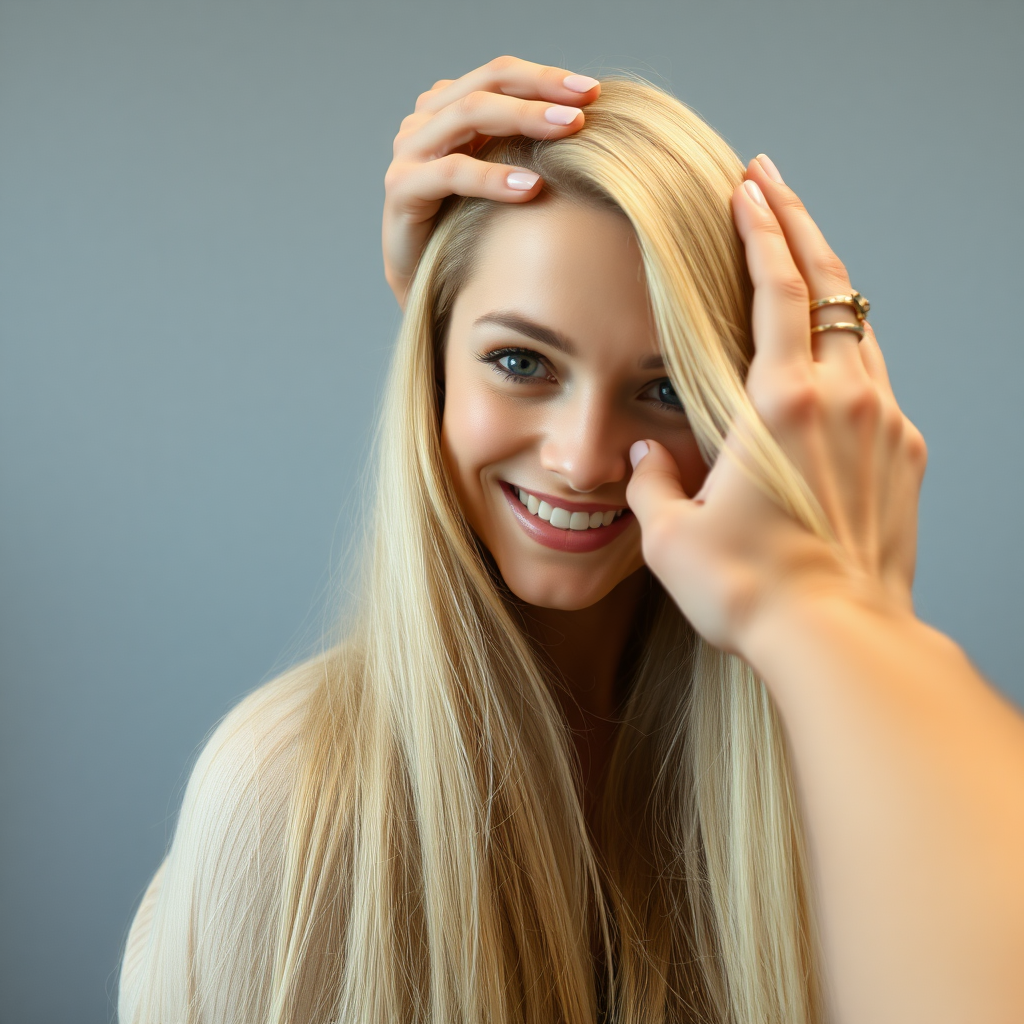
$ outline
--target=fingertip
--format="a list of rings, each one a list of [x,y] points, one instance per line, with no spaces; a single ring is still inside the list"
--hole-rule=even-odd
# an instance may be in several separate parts
[[[600,89],[600,82],[592,77],[576,74],[570,74],[563,79],[562,83],[565,88],[573,92],[581,94],[585,94],[595,89]]]
[[[749,178],[742,183],[742,189],[750,200],[764,211],[769,209],[767,201],[762,191],[756,182]]]
[[[784,185],[785,183],[778,169],[770,157],[763,153],[756,156],[755,161],[758,165],[760,170],[775,184]]]
[[[540,179],[540,175],[531,171],[521,170],[523,171],[513,171],[506,176],[506,186],[511,190],[520,193],[529,192],[536,186]]]
[[[562,127],[573,125],[578,118],[582,116],[582,112],[578,107],[562,105],[551,105],[544,112],[544,119],[550,124]]]
[[[642,460],[646,457],[650,450],[650,446],[646,440],[638,440],[632,444],[629,450],[629,456],[632,467],[635,470]]]

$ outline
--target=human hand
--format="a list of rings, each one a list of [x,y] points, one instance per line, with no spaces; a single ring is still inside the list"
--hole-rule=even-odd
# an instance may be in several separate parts
[[[585,119],[578,108],[596,100],[601,88],[595,79],[503,55],[455,80],[441,80],[417,98],[415,111],[404,119],[394,142],[394,158],[386,173],[382,237],[385,277],[403,308],[407,289],[442,202],[449,195],[480,197],[519,204],[537,196],[543,184],[533,171],[474,159],[474,155],[491,137],[520,135],[536,139],[562,138],[582,128]]]
[[[926,460],[924,439],[897,405],[874,332],[866,322],[863,340],[842,329],[810,334],[812,323],[852,321],[854,313],[847,305],[828,306],[808,314],[809,300],[851,292],[848,274],[795,194],[782,182],[773,164],[764,157],[751,161],[744,181],[733,194],[733,213],[755,289],[752,321],[755,351],[745,386],[752,405],[815,495],[834,535],[834,542],[814,534],[769,498],[750,478],[749,458],[733,433],[697,495],[691,499],[683,492],[678,469],[666,450],[654,441],[637,442],[630,453],[635,466],[626,497],[641,526],[644,558],[698,631],[715,645],[748,658],[751,633],[768,618],[793,604],[837,595],[891,611],[909,612],[916,553],[917,503]]]

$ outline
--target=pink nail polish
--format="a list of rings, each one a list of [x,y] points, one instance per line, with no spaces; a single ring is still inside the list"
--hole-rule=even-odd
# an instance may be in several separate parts
[[[523,171],[509,173],[505,181],[509,189],[520,191],[529,191],[535,185],[539,178],[538,174],[531,172]]]
[[[640,440],[632,444],[629,451],[629,457],[634,470],[642,460],[649,452],[649,446],[646,441]]]
[[[756,158],[771,180],[779,184],[784,184],[783,179],[776,166],[772,160],[767,155],[762,153]]]
[[[568,125],[572,123],[580,113],[579,109],[575,107],[557,105],[546,108],[544,115],[545,119],[550,123],[557,125]]]
[[[576,74],[571,74],[563,79],[563,84],[565,88],[578,93],[586,93],[595,87],[599,84],[598,80],[587,76]]]
[[[762,192],[756,183],[752,180],[748,180],[743,183],[743,187],[752,200],[763,208],[767,209],[768,205]]]

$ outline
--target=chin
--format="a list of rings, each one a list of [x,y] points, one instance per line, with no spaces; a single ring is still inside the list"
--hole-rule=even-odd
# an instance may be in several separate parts
[[[566,611],[576,611],[591,607],[608,595],[621,581],[618,577],[595,580],[591,574],[577,574],[563,572],[541,571],[535,574],[523,572],[522,567],[505,573],[499,565],[503,578],[510,591],[520,600],[527,604],[538,607]]]

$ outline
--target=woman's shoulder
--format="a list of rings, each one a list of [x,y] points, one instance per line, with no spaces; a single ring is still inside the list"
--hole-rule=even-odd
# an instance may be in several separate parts
[[[340,653],[332,650],[293,667],[245,696],[213,729],[191,772],[170,850],[143,898],[127,940],[122,967],[120,1014],[124,1021],[149,1023],[192,1018],[193,1002],[204,1007],[197,1019],[228,1020],[258,1019],[268,993],[263,980],[271,973],[280,894],[286,867],[291,798],[302,767],[302,744],[316,705],[316,695],[337,670]]]
[[[248,694],[226,714],[211,732],[194,765],[189,778],[172,847],[187,845],[187,833],[247,840],[264,845],[280,838],[286,822],[290,796],[302,767],[303,740],[311,733],[311,720],[321,712],[325,691],[338,692],[349,673],[351,649],[344,645],[323,652],[292,667]]]
[[[192,769],[179,818],[179,826],[204,805],[217,804],[223,809],[225,802],[245,802],[259,791],[266,797],[280,789],[293,763],[305,720],[307,704],[315,687],[315,663],[315,658],[289,670],[251,692],[232,708],[211,731]]]
[[[329,670],[328,655],[319,655],[293,667],[248,694],[228,712],[212,731],[194,766],[188,789],[232,790],[272,773],[276,775],[287,770],[294,756],[308,717],[311,700]]]
[[[190,773],[168,860],[231,860],[237,873],[239,861],[260,860],[283,844],[291,792],[300,766],[302,744],[316,694],[337,661],[336,652],[326,652],[294,666],[246,695],[213,727]]]

